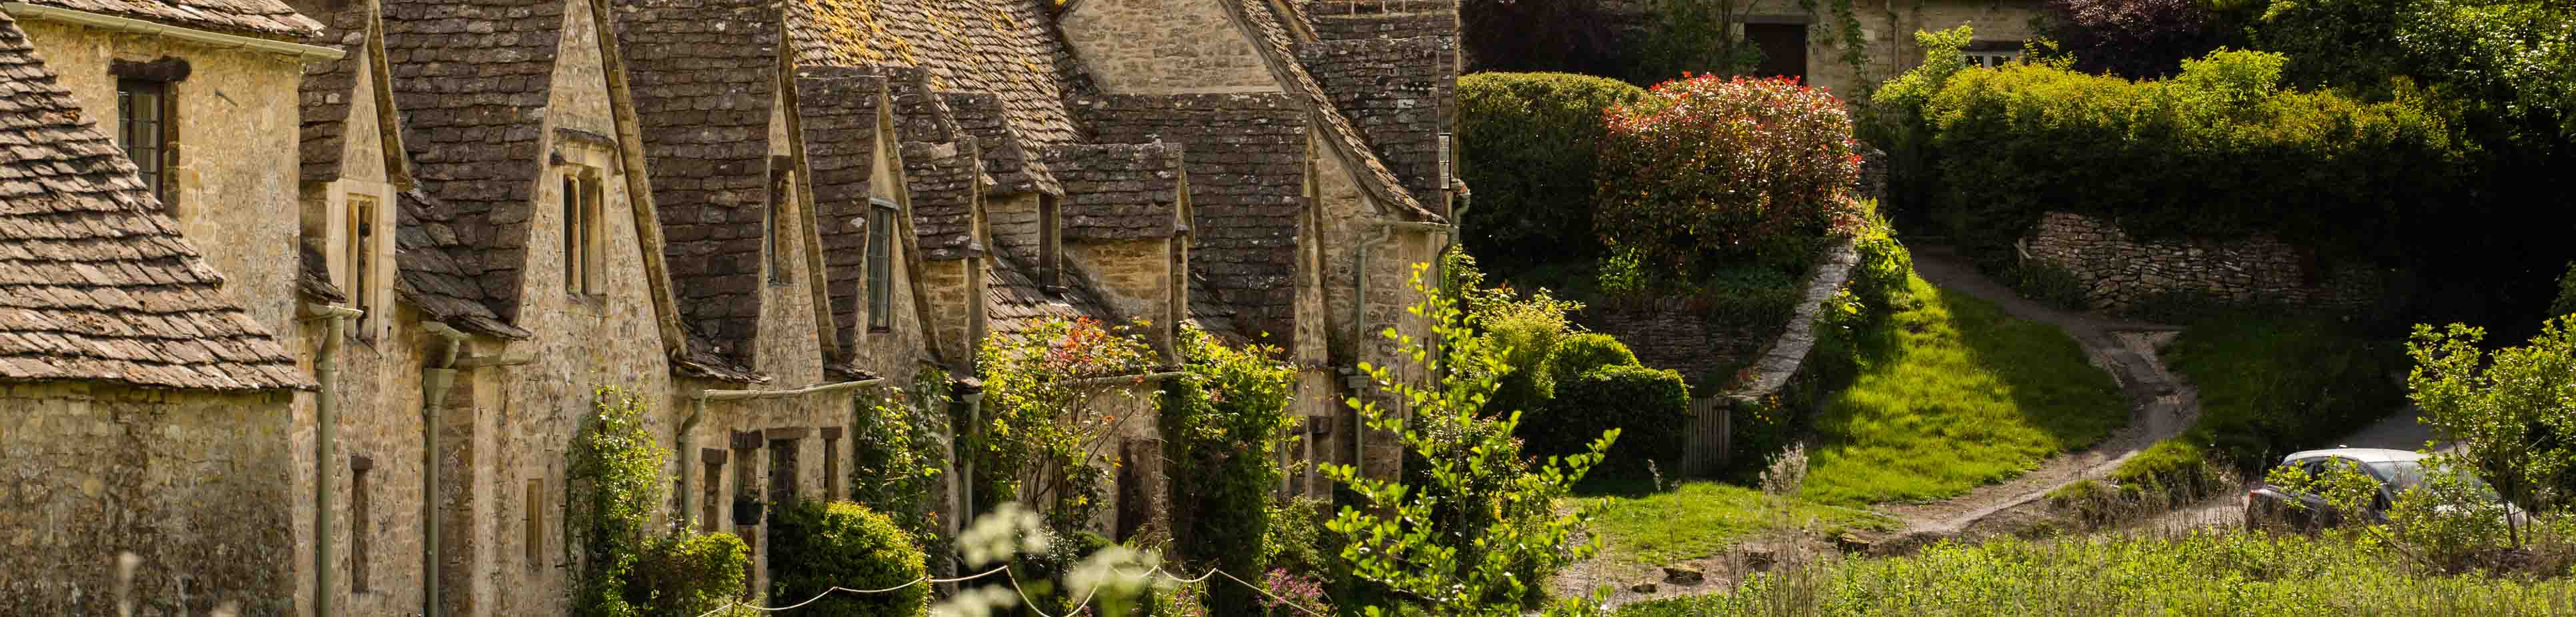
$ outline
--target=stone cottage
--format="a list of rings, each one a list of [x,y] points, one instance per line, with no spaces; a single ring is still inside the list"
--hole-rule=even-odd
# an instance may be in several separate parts
[[[1803,2],[1795,0],[1738,0],[1734,32],[1762,52],[1763,58],[1751,73],[1760,76],[1787,75],[1841,93],[1877,83],[1922,63],[1923,50],[1912,39],[1915,32],[1944,30],[1963,25],[1973,26],[1975,37],[1964,51],[1971,65],[1993,67],[2018,61],[2025,42],[2037,36],[2034,24],[2044,11],[2041,0],[1850,0],[1851,18],[1859,28],[1859,65],[1844,60],[1848,44],[1844,32],[1846,23],[1829,2]],[[1602,0],[1605,7],[1640,27],[1654,18],[1658,0]],[[1404,0],[1355,0],[1364,3],[1404,4]]]
[[[1355,365],[1395,358],[1377,331],[1423,328],[1405,317],[1412,264],[1434,262],[1463,194],[1446,163],[1456,36],[1452,14],[1411,15],[1410,30],[1263,0],[719,0],[234,0],[216,4],[63,0],[16,4],[6,65],[14,95],[21,156],[64,157],[22,173],[78,174],[0,190],[31,234],[62,212],[130,212],[71,236],[26,236],[0,246],[0,284],[40,291],[0,299],[0,407],[46,410],[9,417],[11,460],[57,461],[0,488],[44,518],[0,519],[0,535],[31,548],[0,560],[10,599],[34,612],[99,613],[126,580],[134,597],[193,612],[232,601],[246,614],[508,615],[560,613],[571,584],[562,528],[566,448],[609,387],[640,402],[673,451],[671,521],[740,535],[763,552],[762,502],[847,495],[845,428],[862,393],[907,385],[929,368],[971,376],[978,340],[1059,318],[1137,326],[1165,355],[1184,320],[1234,340],[1280,345],[1302,369],[1298,400],[1311,439],[1294,456],[1395,470],[1391,441],[1363,437],[1338,401],[1361,385]],[[1146,421],[1123,427],[1117,502],[1098,527],[1119,536],[1162,524],[1157,430]],[[134,578],[112,576],[118,538],[184,534],[143,551]],[[70,522],[90,510],[133,516],[102,530]],[[176,509],[204,502],[291,505],[243,512]],[[164,462],[164,439],[218,456]],[[101,450],[133,453],[118,467],[76,462]],[[1122,385],[1138,404],[1155,385]],[[219,479],[168,487],[185,473]],[[99,121],[79,131],[70,108]]]
[[[289,482],[296,459],[293,404],[316,385],[287,347],[289,339],[251,307],[273,305],[279,324],[293,317],[280,298],[234,293],[231,282],[259,279],[258,274],[219,272],[169,208],[183,202],[202,214],[264,205],[199,189],[245,179],[227,174],[222,161],[196,160],[177,177],[151,175],[120,153],[120,131],[134,132],[128,117],[97,113],[120,102],[160,113],[202,102],[136,101],[145,85],[168,89],[197,70],[281,73],[291,89],[293,62],[203,45],[239,25],[180,20],[203,30],[161,38],[131,30],[99,13],[24,4],[0,16],[0,149],[0,466],[0,609],[1,614],[89,615],[124,612],[284,614],[292,607],[290,512],[276,507],[303,492]],[[236,15],[285,34],[310,27],[289,12],[270,16]],[[117,82],[144,72],[164,80],[120,88]],[[231,84],[249,97],[266,81],[247,79]],[[202,215],[197,229],[222,229],[219,216]],[[182,130],[180,139],[220,140],[220,136]],[[197,202],[162,201],[160,190],[181,196]],[[143,139],[164,138],[147,127]]]

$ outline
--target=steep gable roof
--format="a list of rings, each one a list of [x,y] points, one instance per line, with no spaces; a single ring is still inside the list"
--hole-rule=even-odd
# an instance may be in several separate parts
[[[1004,194],[1039,192],[1060,195],[1063,190],[1045,162],[1031,152],[1031,145],[1021,137],[1022,133],[1003,107],[1000,97],[987,93],[967,93],[949,92],[942,95],[958,127],[977,139],[986,170],[997,182],[994,192]]]
[[[973,217],[978,184],[984,181],[971,143],[939,144],[914,142],[904,144],[902,156],[911,202],[915,232],[923,257],[931,259],[957,259],[969,256],[983,248],[975,244]]]
[[[1077,100],[1077,110],[1101,142],[1136,144],[1163,142],[1178,144],[1186,151],[1181,162],[1188,176],[1192,212],[1192,251],[1193,289],[1224,304],[1234,324],[1248,332],[1269,332],[1280,341],[1293,334],[1297,243],[1309,149],[1307,108],[1292,94],[1128,95],[1087,97]]]
[[[1063,182],[1066,191],[1061,212],[1063,235],[1070,240],[1121,240],[1170,237],[1185,230],[1186,223],[1179,220],[1180,196],[1184,186],[1181,147],[1169,143],[1054,146],[1045,150],[1045,157]]]
[[[617,23],[661,225],[671,282],[685,326],[708,352],[748,367],[760,324],[764,242],[768,230],[766,206],[770,198],[769,130],[778,96],[780,16],[777,6],[761,0],[628,0],[617,5]]]
[[[798,123],[814,207],[814,223],[823,249],[824,267],[822,278],[828,299],[829,317],[842,332],[853,332],[862,321],[867,231],[862,225],[869,213],[873,167],[884,78],[850,69],[817,68],[800,70],[796,82]],[[839,337],[843,357],[854,353],[855,335]]]
[[[523,285],[523,272],[545,110],[550,98],[556,55],[566,17],[564,0],[384,0],[385,45],[397,104],[401,108],[413,174],[443,207],[422,209],[425,218],[446,224],[455,241],[446,245],[456,273],[477,289],[453,297],[482,302],[501,322],[515,321]]]
[[[1033,144],[1059,144],[1076,138],[1077,132],[1064,101],[1081,78],[1061,37],[1054,32],[1049,0],[788,0],[793,51],[800,66],[854,66],[899,65],[923,69],[931,87],[941,91],[989,93],[997,97],[1011,123]]]
[[[169,24],[204,30],[248,35],[281,40],[292,40],[315,35],[321,31],[322,24],[297,12],[281,0],[22,0],[32,5],[47,6]]]
[[[315,387],[279,342],[222,290],[223,278],[206,265],[136,178],[136,168],[43,65],[12,17],[0,15],[0,116],[0,194],[0,380],[96,380],[151,387],[240,391]]]
[[[1298,59],[1318,81],[1340,111],[1359,129],[1387,166],[1420,201],[1435,203],[1444,187],[1439,176],[1438,136],[1450,130],[1446,111],[1454,108],[1457,44],[1455,37],[1419,37],[1402,39],[1360,38],[1299,43],[1296,47]]]
[[[1222,0],[1241,18],[1246,20],[1258,33],[1255,47],[1262,52],[1292,94],[1301,95],[1320,118],[1329,145],[1354,165],[1361,188],[1399,212],[1420,220],[1438,221],[1443,218],[1424,207],[1389,169],[1359,130],[1337,105],[1335,100],[1297,58],[1292,49],[1293,39],[1278,15],[1274,13],[1266,0]]]
[[[305,182],[326,182],[340,178],[344,155],[345,131],[360,75],[368,62],[364,50],[370,18],[370,2],[353,1],[332,14],[316,16],[329,21],[326,29],[304,39],[307,44],[343,50],[346,54],[339,58],[306,63],[299,87],[301,180]]]
[[[472,332],[506,339],[525,340],[533,334],[507,322],[492,310],[480,283],[455,256],[473,251],[455,231],[452,213],[425,190],[414,188],[397,195],[396,260],[399,275],[395,288],[397,296],[420,308],[429,319]]]

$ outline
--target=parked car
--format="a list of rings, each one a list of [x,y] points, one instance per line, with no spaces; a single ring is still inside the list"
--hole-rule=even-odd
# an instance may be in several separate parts
[[[2313,477],[2324,474],[2339,465],[2352,468],[2377,481],[2381,488],[2358,518],[2367,523],[2384,523],[2398,496],[2422,483],[2427,473],[2426,454],[2411,451],[2370,448],[2339,448],[2297,452],[2283,458],[2280,466],[2296,468]],[[2245,494],[2244,522],[2250,529],[2269,523],[2282,523],[2306,531],[2350,522],[2351,513],[2340,512],[2322,497],[2263,482]],[[2478,488],[2486,493],[2502,514],[2520,521],[2525,515],[2479,482]]]

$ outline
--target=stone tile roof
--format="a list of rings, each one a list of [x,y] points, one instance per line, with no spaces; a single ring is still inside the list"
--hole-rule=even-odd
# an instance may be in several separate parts
[[[1230,342],[1242,342],[1247,340],[1234,322],[1235,312],[1215,297],[1205,278],[1194,269],[1190,274],[1191,283],[1188,300],[1189,320],[1201,328]]]
[[[1067,278],[1060,294],[1048,294],[1035,280],[1033,267],[1003,252],[996,252],[994,258],[985,260],[988,322],[991,333],[1011,335],[1027,331],[1048,319],[1069,320],[1088,318],[1106,325],[1120,322],[1096,292],[1072,277]]]
[[[851,69],[801,68],[796,83],[799,121],[815,208],[815,226],[823,248],[824,262],[823,280],[829,302],[830,317],[841,332],[850,333],[864,325],[866,230],[863,225],[871,205],[869,197],[879,100],[886,79]],[[844,335],[839,354],[852,354],[855,337]]]
[[[1064,100],[1082,82],[1066,45],[1053,29],[1052,0],[788,0],[790,40],[799,66],[860,66],[893,65],[919,68],[927,74],[929,86],[942,91],[989,93],[998,97],[1011,122],[1031,143],[1049,145],[1070,141],[1078,135]]]
[[[353,0],[332,14],[314,16],[328,21],[327,28],[302,40],[307,44],[343,50],[347,54],[338,59],[310,62],[304,65],[299,89],[301,158],[301,180],[307,182],[326,182],[340,178],[344,153],[344,133],[358,76],[364,69],[364,53],[371,3]]]
[[[903,144],[902,154],[913,214],[913,226],[923,258],[936,260],[965,258],[978,250],[973,234],[973,209],[982,177],[972,144],[933,144],[916,142]]]
[[[327,265],[327,258],[323,253],[311,246],[301,246],[299,250],[299,264],[298,291],[307,298],[319,302],[336,304],[347,300],[346,294],[331,281]]]
[[[961,129],[978,140],[986,172],[996,180],[995,194],[1008,194],[1038,192],[1061,195],[1063,190],[1046,163],[1031,153],[1030,145],[1004,109],[1000,97],[987,93],[950,93],[942,93],[952,117]]]
[[[660,220],[671,285],[684,325],[712,357],[731,359],[738,367],[750,365],[760,321],[770,180],[770,128],[777,91],[779,9],[762,0],[627,0],[617,4],[617,24]]]
[[[480,299],[502,322],[515,321],[522,287],[535,177],[541,172],[539,149],[566,4],[560,0],[383,0],[384,36],[395,98],[403,116],[413,174],[444,207],[440,212],[456,240],[449,254],[464,281],[480,288],[476,295],[452,297]]]
[[[1361,188],[1389,206],[1418,220],[1437,221],[1443,217],[1426,209],[1388,168],[1357,127],[1338,107],[1334,99],[1296,57],[1292,49],[1293,40],[1281,18],[1273,12],[1266,0],[1236,0],[1228,6],[1251,23],[1260,34],[1254,44],[1284,76],[1289,92],[1302,96],[1320,118],[1330,145],[1355,159]]]
[[[427,318],[467,331],[516,341],[530,338],[532,334],[501,319],[491,308],[482,287],[455,256],[472,251],[455,231],[454,214],[428,192],[415,187],[397,196],[396,263],[399,275],[395,288],[398,296],[420,308]]]
[[[96,380],[150,387],[242,391],[315,387],[282,345],[223,290],[223,278],[209,267],[140,184],[133,165],[43,65],[12,18],[0,14],[0,112],[0,226],[0,380]]]
[[[1076,101],[1077,111],[1102,142],[1140,144],[1166,141],[1183,147],[1193,215],[1191,267],[1200,282],[1192,286],[1233,311],[1235,324],[1247,333],[1267,331],[1277,338],[1292,335],[1296,246],[1307,157],[1306,122],[1310,116],[1296,97],[1276,93],[1085,97]]]
[[[1388,166],[1419,201],[1436,204],[1443,189],[1438,173],[1437,136],[1450,131],[1446,110],[1455,109],[1457,39],[1453,37],[1421,37],[1404,39],[1370,38],[1302,43],[1297,46],[1298,60],[1316,77],[1336,106],[1362,133]]]
[[[1181,231],[1178,211],[1185,174],[1179,145],[1153,143],[1055,146],[1045,149],[1045,156],[1061,180],[1066,191],[1060,216],[1063,235],[1070,240],[1119,240],[1169,237]]]
[[[280,40],[294,40],[318,34],[322,29],[322,24],[297,12],[281,0],[21,0],[33,5],[47,6],[151,21],[197,29],[249,35]]]

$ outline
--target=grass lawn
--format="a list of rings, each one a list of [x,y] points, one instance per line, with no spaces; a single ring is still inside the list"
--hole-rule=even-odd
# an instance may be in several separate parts
[[[2009,615],[2093,616],[2136,615],[2287,616],[2328,615],[2564,615],[2576,610],[2576,580],[2528,576],[2434,575],[2412,568],[2392,552],[2346,536],[2271,535],[2230,530],[2171,537],[2068,537],[2045,541],[2002,539],[1975,546],[1942,544],[1903,558],[1824,560],[1809,568],[1756,578],[1730,593],[1632,604],[1617,610],[1616,617],[1711,617],[1740,615],[1933,617]]]
[[[1716,555],[1749,535],[1787,525],[1815,524],[1815,529],[1829,535],[1848,530],[1888,531],[1896,528],[1893,520],[1872,512],[1791,500],[1789,514],[1784,520],[1769,508],[1758,489],[1713,482],[1687,482],[1670,491],[1634,496],[1599,497],[1605,508],[1590,528],[1603,535],[1607,544],[1605,552],[1615,560],[1651,566]]]
[[[1909,281],[1915,301],[1902,307],[1875,330],[1858,335],[1859,372],[1847,389],[1829,396],[1813,422],[1817,437],[1810,449],[1810,469],[1801,494],[1812,502],[1855,506],[1878,502],[1941,499],[2022,474],[2049,456],[2091,444],[2127,422],[2128,410],[2110,375],[2088,364],[2076,342],[2052,326],[2013,319],[1991,303],[1938,289],[1917,277]]]

